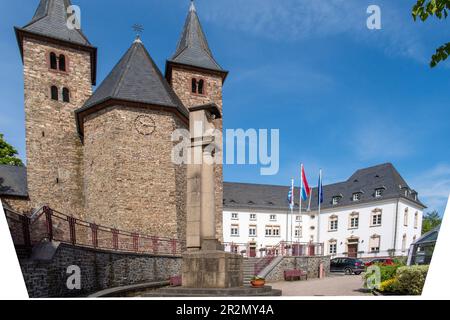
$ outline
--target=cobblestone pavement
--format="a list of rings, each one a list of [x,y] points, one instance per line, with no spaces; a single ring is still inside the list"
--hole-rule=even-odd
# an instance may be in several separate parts
[[[306,281],[285,281],[269,283],[273,288],[282,290],[282,295],[285,296],[360,296],[371,295],[363,287],[362,275],[354,275],[332,274],[328,277],[323,279],[313,279]]]

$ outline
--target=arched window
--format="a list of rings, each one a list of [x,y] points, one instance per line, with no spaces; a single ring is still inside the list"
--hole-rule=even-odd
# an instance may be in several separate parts
[[[192,80],[192,93],[197,93],[197,81],[194,77]]]
[[[198,83],[198,94],[204,94],[204,80],[199,80]]]
[[[64,87],[62,91],[63,102],[70,102],[70,93],[69,89]]]
[[[51,89],[51,99],[56,101],[60,100],[58,98],[58,88],[56,86],[52,86]]]
[[[53,52],[51,52],[50,55],[50,68],[54,70],[57,70],[57,57],[55,53]]]
[[[66,69],[66,59],[65,55],[61,54],[59,57],[59,69],[60,71],[64,71],[65,73]]]

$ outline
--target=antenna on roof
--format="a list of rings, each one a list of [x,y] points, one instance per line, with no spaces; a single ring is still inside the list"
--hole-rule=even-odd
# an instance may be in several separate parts
[[[144,28],[142,24],[134,24],[132,27],[133,29],[136,33],[136,40],[134,41],[139,42],[141,42],[140,37],[141,39],[141,36],[142,32],[143,34]]]

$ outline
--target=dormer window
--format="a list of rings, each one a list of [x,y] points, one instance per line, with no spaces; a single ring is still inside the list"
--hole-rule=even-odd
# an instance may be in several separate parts
[[[352,200],[355,201],[360,201],[361,199],[361,192],[356,192],[358,193],[353,193],[353,195]]]
[[[376,198],[380,198],[383,194],[384,189],[383,188],[379,188],[375,190],[375,196]]]
[[[341,196],[334,196],[332,199],[332,205],[336,205],[339,204],[340,200],[341,200]]]

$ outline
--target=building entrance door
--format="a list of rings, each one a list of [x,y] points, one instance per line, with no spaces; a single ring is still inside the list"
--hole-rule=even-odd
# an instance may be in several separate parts
[[[254,258],[252,257],[256,257],[256,247],[257,247],[255,242],[250,242],[249,245],[249,257]]]
[[[358,244],[356,243],[349,243],[348,246],[348,257],[355,258],[357,258],[358,246]]]

